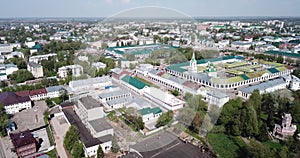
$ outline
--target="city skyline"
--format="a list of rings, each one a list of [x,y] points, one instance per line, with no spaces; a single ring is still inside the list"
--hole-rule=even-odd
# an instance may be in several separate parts
[[[81,0],[65,1],[61,1],[55,0],[42,2],[35,0],[21,1],[13,0],[11,1],[4,1],[0,7],[0,18],[25,17],[109,17],[122,12],[137,8],[148,7],[156,7],[161,9],[165,8],[176,11],[185,15],[193,17],[219,17],[252,16],[290,16],[295,17],[300,16],[300,10],[296,7],[300,5],[300,1],[296,0],[285,1],[273,0],[264,0],[260,1],[256,0],[233,0],[229,3],[225,0],[193,0],[183,1],[161,0],[163,1],[155,0],[151,1],[141,0],[91,0],[85,1]]]

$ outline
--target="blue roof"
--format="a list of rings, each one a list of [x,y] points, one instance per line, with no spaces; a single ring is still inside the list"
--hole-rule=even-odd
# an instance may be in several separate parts
[[[47,87],[45,88],[47,92],[53,92],[58,91],[62,89],[64,89],[64,87],[60,85],[59,86],[55,86]]]

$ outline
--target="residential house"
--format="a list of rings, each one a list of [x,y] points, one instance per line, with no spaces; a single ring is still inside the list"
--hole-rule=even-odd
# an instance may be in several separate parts
[[[144,123],[145,122],[149,122],[156,121],[162,114],[162,110],[158,107],[150,108],[152,107],[149,107],[141,109],[138,111],[142,117]]]
[[[32,107],[32,104],[30,99],[29,96],[19,96],[16,94],[12,92],[5,92],[0,94],[0,103],[2,103],[7,114],[14,114],[24,109],[28,109]]]
[[[33,136],[33,134],[31,134],[30,130],[26,130],[18,133],[10,133],[10,136],[13,146],[18,157],[24,157],[32,154],[37,152],[37,145],[36,140]]]
[[[74,64],[76,65],[71,65],[60,67],[58,70],[58,76],[61,78],[65,78],[67,77],[69,72],[73,75],[71,76],[77,77],[81,76],[83,73],[83,67],[80,65]]]
[[[29,62],[27,65],[27,70],[32,73],[35,78],[39,78],[44,76],[43,71],[43,66],[39,64],[33,62]]]

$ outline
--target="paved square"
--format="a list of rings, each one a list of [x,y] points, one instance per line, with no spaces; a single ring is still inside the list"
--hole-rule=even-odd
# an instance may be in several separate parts
[[[16,123],[17,127],[17,131],[23,131],[27,129],[32,130],[34,129],[45,125],[43,117],[44,117],[43,115],[44,113],[48,108],[45,102],[43,101],[37,101],[33,104],[35,104],[31,109],[27,109],[15,114],[12,119]]]

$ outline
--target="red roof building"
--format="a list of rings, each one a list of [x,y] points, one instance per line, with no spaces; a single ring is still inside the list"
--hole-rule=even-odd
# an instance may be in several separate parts
[[[16,133],[11,133],[10,136],[11,139],[16,153],[18,156],[19,157],[24,157],[31,154],[36,153],[37,151],[36,141],[32,134],[31,134],[29,130],[27,130],[22,132]]]

